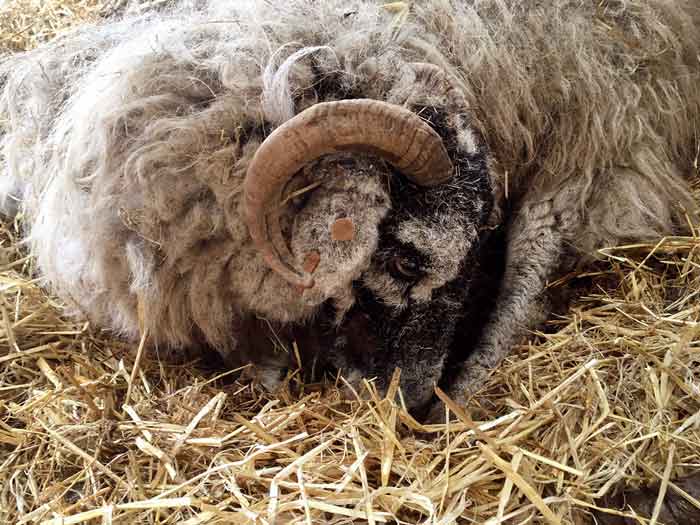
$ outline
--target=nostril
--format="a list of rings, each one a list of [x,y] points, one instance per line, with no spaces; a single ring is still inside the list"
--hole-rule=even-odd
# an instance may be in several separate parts
[[[411,415],[417,420],[428,424],[435,423],[439,423],[443,417],[440,412],[441,405],[437,405],[437,396],[431,396],[428,400],[410,409]]]

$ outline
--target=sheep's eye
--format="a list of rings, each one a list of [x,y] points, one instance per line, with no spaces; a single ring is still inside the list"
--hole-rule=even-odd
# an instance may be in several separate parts
[[[414,281],[422,275],[422,271],[419,265],[412,260],[396,256],[389,261],[389,272],[395,278],[407,281]]]

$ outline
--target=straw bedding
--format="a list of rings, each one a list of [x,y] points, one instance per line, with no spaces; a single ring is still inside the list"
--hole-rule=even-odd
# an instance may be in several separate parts
[[[62,305],[42,291],[32,272],[32,260],[17,241],[17,224],[4,224],[0,236],[0,523],[70,524],[75,523],[435,523],[589,523],[593,500],[612,493],[621,481],[635,486],[661,482],[661,493],[679,490],[672,480],[700,469],[700,235],[604,250],[602,262],[585,274],[571,275],[551,285],[573,289],[582,296],[527,343],[517,347],[487,385],[465,408],[453,407],[460,422],[423,427],[408,416],[395,389],[386,398],[352,402],[342,401],[334,385],[303,385],[291,376],[286,390],[273,398],[209,359],[177,364],[145,355],[137,348],[62,315]],[[101,15],[101,4],[90,0],[9,0],[0,5],[0,48],[28,48],[65,28]]]

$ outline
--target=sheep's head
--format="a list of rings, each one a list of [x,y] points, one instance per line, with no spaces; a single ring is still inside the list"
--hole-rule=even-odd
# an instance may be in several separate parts
[[[481,230],[494,207],[486,148],[463,115],[424,105],[405,107],[366,98],[315,104],[275,130],[260,147],[250,165],[244,187],[245,216],[252,239],[266,264],[304,297],[320,306],[322,313],[316,317],[317,325],[325,324],[330,338],[327,349],[328,361],[353,375],[376,376],[382,388],[396,365],[402,368],[404,395],[412,408],[429,401],[469,294],[470,277]],[[312,190],[303,209],[307,226],[293,232],[290,250],[280,222],[280,211],[291,181],[309,166],[312,173],[335,176],[335,200],[326,196],[314,203]],[[361,182],[364,189],[361,200],[343,199],[343,192]],[[346,254],[337,251],[338,247],[348,246]]]

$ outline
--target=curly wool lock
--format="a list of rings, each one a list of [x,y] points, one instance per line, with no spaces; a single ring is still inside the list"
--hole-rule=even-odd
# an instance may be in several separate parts
[[[3,86],[0,111],[9,118],[2,128],[3,184],[7,195],[21,193],[40,270],[54,291],[99,323],[132,338],[138,336],[138,300],[144,303],[150,335],[161,345],[179,349],[202,339],[219,348],[235,347],[235,318],[249,311],[281,322],[308,320],[327,297],[351,304],[350,282],[368,267],[364,254],[377,246],[376,226],[388,211],[387,190],[373,178],[352,187],[362,196],[349,202],[374,202],[355,253],[327,253],[324,261],[351,259],[340,281],[331,282],[314,297],[301,300],[298,293],[265,267],[252,247],[241,214],[241,184],[252,156],[268,131],[318,101],[363,97],[405,105],[408,100],[444,106],[444,100],[428,90],[416,93],[416,76],[408,65],[424,61],[441,67],[466,100],[471,125],[483,136],[495,161],[492,184],[508,194],[516,209],[524,194],[556,194],[555,208],[580,211],[580,225],[566,240],[585,254],[607,242],[648,237],[671,231],[679,220],[676,203],[691,207],[681,166],[692,166],[688,155],[696,134],[700,101],[697,63],[699,13],[691,2],[663,0],[598,4],[488,1],[473,3],[436,0],[414,6],[406,19],[368,1],[296,1],[269,3],[233,0],[194,8],[188,5],[81,29],[37,50],[4,58],[0,70]],[[292,234],[292,249],[300,257],[308,247],[308,236]],[[462,145],[479,141],[465,130]],[[304,230],[302,218],[286,227]],[[611,171],[622,162],[630,169]],[[353,214],[367,211],[360,203]],[[609,214],[612,199],[618,212]]]

